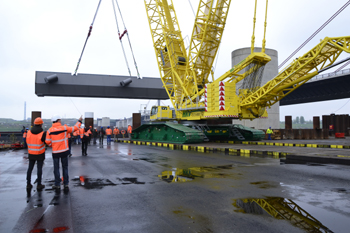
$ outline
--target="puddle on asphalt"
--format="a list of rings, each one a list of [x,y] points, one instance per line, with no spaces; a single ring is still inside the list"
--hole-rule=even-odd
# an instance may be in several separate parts
[[[79,176],[81,177],[76,177],[71,181],[75,182],[75,186],[81,186],[87,189],[101,189],[106,186],[113,186],[117,185],[113,183],[108,179],[94,178],[87,178],[83,176]]]
[[[275,188],[280,187],[280,183],[274,183],[266,181],[260,181],[258,182],[252,182],[249,184],[255,185],[259,186],[257,187],[263,189]]]
[[[325,226],[300,206],[291,200],[289,199],[278,197],[266,197],[268,198],[260,199],[249,198],[247,199],[234,199],[232,205],[236,208],[235,212],[245,213],[249,214],[264,215],[271,216],[277,219],[284,219],[288,221],[293,225],[307,232],[333,232]]]
[[[89,178],[82,176],[78,176],[71,180],[75,182],[75,186],[81,186],[87,189],[101,189],[106,186],[126,185],[131,184],[143,184],[147,183],[145,182],[138,181],[138,178],[134,177],[128,177],[120,178],[116,178],[119,182],[116,184],[112,182],[108,179],[90,178]],[[151,183],[155,183],[153,182],[148,182]]]
[[[196,167],[184,169],[173,168],[173,170],[167,171],[163,171],[161,175],[157,175],[160,179],[169,183],[174,182],[185,182],[194,180],[196,178],[225,178],[231,176],[231,174],[227,174],[223,172],[221,172],[222,170],[231,169],[235,166],[231,165],[225,165],[223,166],[215,166],[209,167],[211,166],[203,167]]]
[[[331,189],[331,191],[341,193],[345,193],[348,191],[346,189],[342,188],[335,188]]]
[[[291,159],[286,158],[284,159],[280,159],[281,164],[294,164],[299,165],[316,166],[327,166],[327,164],[316,163],[312,162],[304,161],[303,160]]]
[[[122,178],[118,178],[116,179],[122,182],[121,184],[123,185],[134,184],[145,184],[145,182],[139,182],[137,178],[124,178],[120,179]]]
[[[49,230],[47,229],[40,228],[42,229],[34,229],[29,232],[30,233],[42,233],[49,232]]]

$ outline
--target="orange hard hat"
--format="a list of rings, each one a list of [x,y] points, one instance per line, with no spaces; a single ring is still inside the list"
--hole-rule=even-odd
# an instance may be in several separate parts
[[[39,117],[37,117],[34,122],[35,125],[40,125],[44,123],[42,119]]]

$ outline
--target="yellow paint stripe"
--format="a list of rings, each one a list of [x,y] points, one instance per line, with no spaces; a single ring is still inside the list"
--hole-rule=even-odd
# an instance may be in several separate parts
[[[350,156],[338,155],[337,156],[337,157],[350,158]]]

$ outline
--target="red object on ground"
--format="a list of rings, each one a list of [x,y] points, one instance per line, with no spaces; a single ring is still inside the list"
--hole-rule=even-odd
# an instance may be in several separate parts
[[[11,148],[14,149],[19,149],[24,148],[24,145],[20,143],[13,143],[15,144],[11,144]]]
[[[335,137],[338,138],[345,138],[345,134],[343,133],[335,133]]]

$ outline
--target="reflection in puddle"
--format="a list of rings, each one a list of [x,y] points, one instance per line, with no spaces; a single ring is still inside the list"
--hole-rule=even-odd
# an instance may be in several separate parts
[[[161,179],[169,183],[174,182],[184,182],[191,181],[197,177],[200,178],[224,178],[229,176],[230,175],[220,172],[220,170],[227,169],[231,169],[234,167],[231,165],[225,165],[225,166],[203,167],[197,167],[184,169],[180,169],[174,168],[173,170],[169,171],[163,171],[161,175],[157,176]]]
[[[333,232],[329,229],[303,209],[294,202],[292,200],[278,197],[270,197],[263,199],[238,199],[234,200],[233,205],[237,208],[236,212],[248,213],[255,214],[265,215],[269,215],[277,219],[284,219],[290,221],[293,225],[298,227],[308,232]]]
[[[71,180],[74,181],[78,184],[75,186],[82,186],[87,189],[101,189],[105,186],[113,186],[117,185],[113,183],[108,179],[100,179],[88,178],[81,176],[73,179]]]

